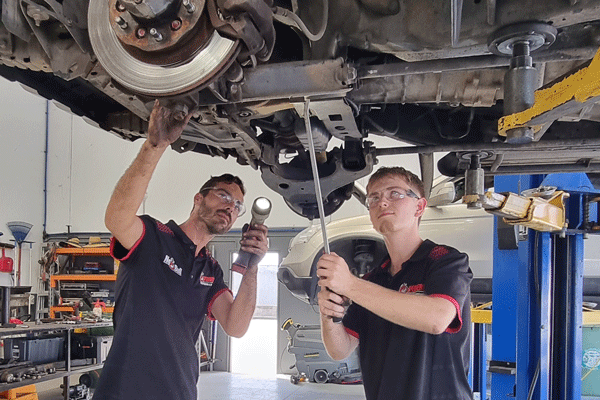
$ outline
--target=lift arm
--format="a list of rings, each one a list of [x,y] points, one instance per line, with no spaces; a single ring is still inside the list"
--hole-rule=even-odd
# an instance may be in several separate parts
[[[535,91],[535,104],[529,109],[502,117],[498,122],[498,134],[505,137],[507,133],[511,129],[527,127],[533,128],[536,141],[538,140],[553,122],[567,114],[580,111],[588,105],[600,101],[600,48],[589,65],[577,70],[561,81],[547,88]]]
[[[486,192],[481,198],[483,208],[488,212],[502,217],[507,224],[514,225],[522,225],[541,232],[553,232],[560,231],[566,228],[565,211],[564,199],[568,197],[568,193],[561,191],[555,191],[548,200],[537,196],[524,197],[513,193],[504,193]]]

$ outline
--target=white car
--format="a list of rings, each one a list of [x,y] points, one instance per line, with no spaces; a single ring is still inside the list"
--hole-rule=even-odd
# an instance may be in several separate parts
[[[470,264],[474,277],[471,287],[473,302],[491,301],[492,288],[494,216],[481,209],[470,209],[461,203],[435,207],[428,207],[421,221],[420,232],[422,237],[440,244],[448,245],[468,254]],[[327,234],[331,250],[344,257],[355,274],[362,275],[381,263],[387,254],[381,235],[373,229],[368,214],[354,217],[332,221],[326,225]],[[278,272],[278,278],[296,297],[310,304],[316,304],[317,282],[315,271],[317,260],[323,252],[323,240],[320,225],[316,223],[301,232],[291,241],[289,254],[283,259]],[[593,303],[600,303],[600,235],[591,235],[584,241],[585,261],[584,300]]]

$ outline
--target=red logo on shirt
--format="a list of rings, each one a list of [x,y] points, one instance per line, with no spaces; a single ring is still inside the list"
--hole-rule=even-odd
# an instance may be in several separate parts
[[[440,258],[449,253],[448,249],[442,246],[435,246],[431,251],[428,257],[432,259],[432,260],[436,260]]]
[[[214,282],[215,278],[202,275],[201,275],[199,279],[200,283],[203,285],[208,286],[212,286],[212,285]]]
[[[424,285],[420,284],[409,286],[405,283],[403,283],[398,290],[402,293],[406,293],[423,294],[424,292]]]

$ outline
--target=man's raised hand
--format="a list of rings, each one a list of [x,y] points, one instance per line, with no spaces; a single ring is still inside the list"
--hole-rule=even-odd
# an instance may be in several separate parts
[[[184,113],[180,110],[174,110],[164,106],[156,100],[151,113],[149,122],[148,135],[147,139],[152,146],[157,147],[167,147],[178,139],[181,135],[191,116],[191,113]]]

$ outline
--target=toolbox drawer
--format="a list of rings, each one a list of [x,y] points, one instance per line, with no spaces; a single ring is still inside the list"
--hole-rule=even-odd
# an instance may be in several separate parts
[[[12,348],[12,356],[22,361],[28,361],[36,363],[45,363],[58,361],[64,359],[64,337],[53,337],[55,338],[31,339],[13,339]]]

